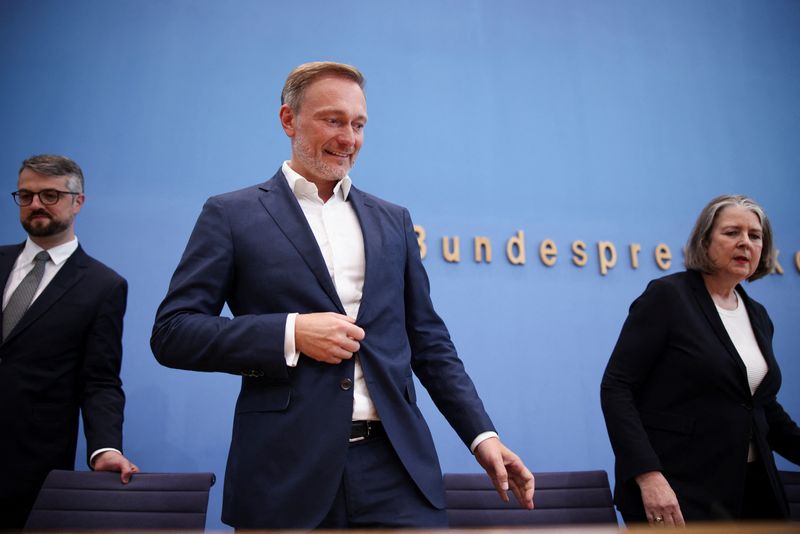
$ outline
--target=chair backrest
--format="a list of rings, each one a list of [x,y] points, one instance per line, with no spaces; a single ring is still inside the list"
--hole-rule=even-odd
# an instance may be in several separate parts
[[[607,473],[601,470],[597,471],[545,472],[535,473],[536,488],[534,498],[534,510],[522,509],[510,493],[510,503],[503,502],[495,490],[489,478],[485,473],[475,474],[444,474],[448,518],[452,528],[475,527],[497,527],[539,525],[585,524],[617,524]]]
[[[800,521],[800,472],[790,471],[779,471],[780,478],[784,486],[790,510],[790,518],[794,521]]]
[[[98,530],[181,529],[204,530],[209,491],[216,479],[213,473],[135,473],[128,484],[121,484],[119,473],[107,472],[84,472],[53,470],[47,477],[39,494],[24,530]]]

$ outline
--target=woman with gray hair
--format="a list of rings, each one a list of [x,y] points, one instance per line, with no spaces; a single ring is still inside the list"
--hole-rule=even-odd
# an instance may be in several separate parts
[[[744,196],[721,196],[712,200],[701,212],[686,247],[686,271],[652,281],[642,295],[633,302],[603,377],[601,388],[602,407],[616,462],[615,502],[626,522],[683,525],[685,521],[788,518],[788,506],[773,457],[773,450],[794,463],[800,463],[800,429],[776,400],[782,379],[772,348],[773,325],[764,307],[749,297],[739,283],[758,279],[773,271],[775,260],[771,226],[761,206]]]

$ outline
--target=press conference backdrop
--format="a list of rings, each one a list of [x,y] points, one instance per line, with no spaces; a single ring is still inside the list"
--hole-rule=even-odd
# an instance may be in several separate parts
[[[698,212],[711,197],[724,193],[750,194],[764,205],[774,224],[783,272],[746,287],[768,309],[777,328],[774,343],[785,381],[779,400],[800,419],[800,274],[794,257],[800,246],[800,1],[721,0],[375,1],[321,2],[173,0],[0,1],[0,167],[6,192],[14,191],[20,160],[39,152],[71,155],[85,169],[87,201],[77,220],[77,234],[85,249],[129,279],[130,291],[125,325],[123,377],[127,398],[124,452],[146,471],[212,471],[223,475],[239,378],[172,370],[157,365],[148,344],[154,314],[206,197],[267,180],[291,153],[278,121],[279,93],[288,71],[304,61],[327,59],[356,64],[367,76],[369,123],[361,156],[351,175],[358,187],[408,207],[420,231],[434,300],[504,440],[535,470],[614,469],[599,403],[599,381],[630,304],[650,279],[682,269],[681,249]],[[432,428],[444,471],[475,471],[478,465],[425,396],[420,402]],[[16,207],[7,195],[0,205],[0,242],[23,241]],[[213,490],[208,527],[220,528],[221,487]],[[475,237],[491,245],[491,260],[475,261]],[[631,245],[639,245],[638,267],[633,267]]]

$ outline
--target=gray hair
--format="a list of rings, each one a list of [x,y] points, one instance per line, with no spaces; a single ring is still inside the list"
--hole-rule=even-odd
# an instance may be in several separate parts
[[[31,157],[23,161],[19,171],[20,175],[24,169],[28,169],[38,174],[46,176],[67,176],[67,187],[71,192],[84,193],[84,177],[80,166],[72,160],[64,156],[56,155],[44,154]]]
[[[310,84],[317,79],[324,77],[337,77],[349,79],[357,83],[363,91],[366,79],[356,67],[347,64],[332,62],[310,62],[297,66],[287,77],[281,96],[281,104],[286,104],[296,112],[299,111],[305,91]]]
[[[709,274],[713,273],[717,270],[708,254],[708,247],[710,243],[710,235],[719,213],[728,206],[738,206],[753,212],[758,218],[762,227],[762,249],[759,263],[755,271],[747,280],[751,282],[763,277],[773,272],[776,262],[771,225],[762,207],[755,201],[748,197],[740,195],[722,195],[711,200],[702,210],[688,239],[685,251],[685,264],[686,268]]]

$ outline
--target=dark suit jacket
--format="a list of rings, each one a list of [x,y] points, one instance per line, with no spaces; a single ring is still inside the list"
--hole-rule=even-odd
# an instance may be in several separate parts
[[[800,462],[800,430],[775,399],[782,379],[772,348],[773,325],[762,305],[748,297],[741,287],[736,287],[744,301],[755,336],[769,369],[759,388],[751,396],[744,365],[728,335],[700,274],[694,271],[686,271],[652,281],[642,295],[634,301],[604,375],[601,389],[602,405],[610,438],[616,457],[615,503],[623,513],[644,515],[641,494],[633,477],[648,471],[661,470],[676,493],[685,519],[738,518],[741,514],[749,442],[753,439],[759,457],[766,469],[775,498],[784,513],[788,514],[783,488],[778,479],[772,450],[796,463]]]
[[[0,502],[32,501],[50,469],[74,469],[79,411],[82,411],[88,453],[108,446],[122,451],[122,431],[124,399],[120,378],[122,325],[126,304],[127,282],[115,272],[87,255],[79,246],[0,346],[0,427],[4,435],[0,442]],[[4,288],[14,264],[24,245],[0,246],[0,288]]]
[[[284,356],[284,330],[287,313],[332,312],[345,313],[311,230],[281,171],[264,184],[211,198],[206,202],[156,317],[151,344],[156,358],[166,366],[203,371],[219,371],[243,375],[235,416],[224,489],[223,521],[240,528],[314,528],[329,509],[343,473],[351,424],[353,391],[342,387],[343,380],[353,378],[354,360],[331,366],[303,356],[296,367],[288,368]],[[413,227],[407,210],[352,188],[349,197],[363,231],[366,258],[365,281],[357,322],[366,332],[359,354],[369,391],[391,442],[414,482],[435,507],[444,507],[441,473],[430,432],[417,406],[412,369],[463,441],[468,444],[481,432],[494,429],[441,321],[433,309]],[[218,317],[226,302],[235,318]]]

